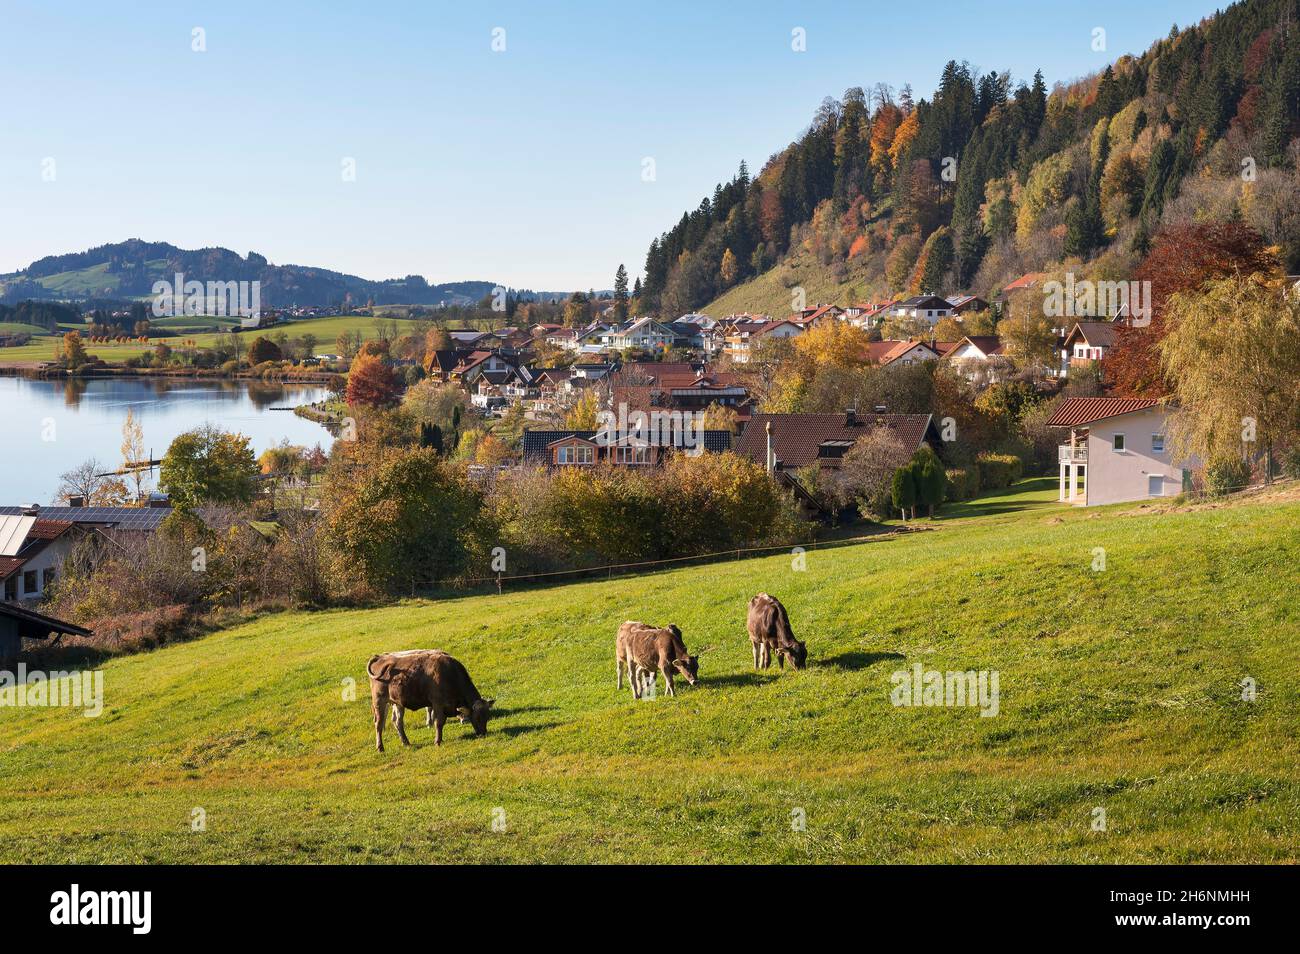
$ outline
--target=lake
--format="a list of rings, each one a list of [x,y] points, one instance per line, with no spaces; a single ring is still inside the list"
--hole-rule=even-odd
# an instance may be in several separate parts
[[[60,474],[94,456],[109,470],[117,470],[123,461],[121,428],[129,408],[140,423],[151,459],[160,459],[175,436],[206,423],[247,436],[257,454],[287,439],[291,444],[329,448],[333,439],[325,427],[279,408],[313,402],[328,396],[325,387],[255,381],[170,378],[121,378],[40,380],[0,376],[0,432],[5,459],[0,464],[0,506],[34,503],[53,504]],[[150,488],[156,488],[157,470],[151,473]]]

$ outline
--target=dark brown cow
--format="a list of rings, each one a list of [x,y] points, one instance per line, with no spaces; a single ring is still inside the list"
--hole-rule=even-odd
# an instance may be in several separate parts
[[[779,665],[783,668],[787,655],[796,671],[805,667],[807,656],[806,643],[797,640],[793,635],[786,610],[779,600],[765,593],[758,593],[748,604],[747,629],[752,645],[755,668],[769,668],[772,652],[776,652]]]
[[[448,716],[457,714],[471,723],[477,735],[485,735],[489,711],[495,700],[482,698],[464,666],[450,655],[438,650],[409,650],[372,656],[366,667],[370,679],[377,750],[383,751],[383,727],[387,706],[394,706],[394,724],[403,745],[411,744],[404,731],[403,713],[407,709],[427,708],[435,730],[435,743],[441,746],[443,725]]]
[[[657,629],[640,622],[628,621],[620,626],[616,639],[617,688],[621,689],[623,671],[626,666],[631,689],[635,698],[641,698],[644,676],[648,674],[652,686],[656,672],[663,674],[667,695],[675,695],[673,672],[678,672],[693,686],[697,684],[698,668],[698,656],[689,656],[679,629],[674,625]]]

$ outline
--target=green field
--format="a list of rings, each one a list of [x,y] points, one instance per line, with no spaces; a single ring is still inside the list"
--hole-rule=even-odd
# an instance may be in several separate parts
[[[1049,503],[1055,482],[1036,481],[1007,496],[968,503],[925,533],[806,554],[806,570],[795,571],[789,555],[505,594],[406,602],[389,608],[272,615],[195,641],[105,664],[105,714],[93,719],[69,710],[0,708],[0,827],[9,860],[31,862],[354,862],[467,863],[500,861],[723,862],[1294,862],[1300,860],[1300,735],[1297,730],[1300,514],[1296,493],[1249,504],[1160,513],[1060,508]],[[415,713],[408,718],[409,750],[386,733],[387,753],[374,752],[364,665],[374,651],[437,646],[459,656],[500,711],[483,739],[453,721],[439,750]],[[693,650],[703,647],[701,686],[639,703],[614,688],[613,637],[627,618],[679,625]],[[891,673],[917,664],[936,670],[997,670],[1001,710],[989,719],[970,708],[898,708],[890,703]],[[759,589],[781,596],[811,655],[808,671],[753,673],[744,624],[745,602]],[[1256,679],[1258,699],[1243,702],[1239,681]],[[193,810],[204,811],[206,831],[190,831]],[[1106,830],[1093,831],[1094,810],[1105,809]],[[343,700],[347,679],[357,680],[356,700]],[[1093,570],[1097,547],[1105,549],[1106,569]]]
[[[288,322],[267,330],[264,334],[274,334],[283,331],[292,338],[311,333],[317,337],[316,353],[332,353],[335,349],[335,340],[341,332],[360,330],[365,340],[376,338],[375,317],[348,315]],[[22,347],[0,349],[0,363],[24,362],[53,360],[58,353],[59,343],[55,336],[47,336],[33,341]],[[185,334],[183,329],[194,326],[185,322],[200,322],[205,325],[225,322],[222,318],[182,319],[162,319],[159,324],[176,332],[178,336],[153,339],[176,347],[182,340],[193,340],[200,346],[211,346],[219,335],[213,333]],[[153,345],[143,345],[136,342],[120,343],[96,343],[87,345],[87,350],[108,362],[117,362],[149,352]],[[264,332],[245,332],[244,336],[249,343]],[[392,319],[399,323],[400,329],[406,319]]]

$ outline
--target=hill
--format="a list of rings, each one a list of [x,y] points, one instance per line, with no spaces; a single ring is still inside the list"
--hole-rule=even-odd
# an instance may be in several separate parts
[[[880,83],[823,100],[808,127],[751,178],[746,164],[649,244],[638,306],[669,318],[696,309],[719,317],[737,310],[761,310],[780,316],[790,313],[789,288],[801,282],[807,301],[847,304],[909,294],[967,292],[992,299],[1008,281],[1030,271],[1074,271],[1106,278],[1130,278],[1158,230],[1174,223],[1242,221],[1260,232],[1290,273],[1300,269],[1300,33],[1298,0],[1243,0],[1192,26],[1176,28],[1138,55],[1123,55],[1094,75],[1048,86],[1041,71],[1028,80],[950,60],[928,100]]]
[[[105,712],[97,719],[69,710],[0,708],[0,829],[12,857],[31,862],[192,862],[267,861],[466,863],[504,861],[755,862],[1294,862],[1300,859],[1300,745],[1294,730],[1299,612],[1291,590],[1300,550],[1300,502],[1285,496],[1227,507],[1079,510],[1056,507],[1054,482],[1039,480],[1007,496],[956,507],[932,532],[807,554],[807,570],[795,572],[789,555],[550,588],[368,609],[271,615],[201,639],[105,664]],[[374,752],[364,666],[372,652],[409,647],[443,647],[463,660],[499,712],[482,740],[453,722],[440,749],[412,713],[412,748]],[[704,648],[701,686],[641,703],[614,689],[613,637],[627,618],[679,623],[691,648]],[[917,664],[936,670],[997,670],[1000,711],[987,719],[971,708],[902,708],[891,705],[891,675]],[[812,659],[807,671],[753,673],[744,624],[745,601],[758,589],[782,596]],[[1241,699],[1244,676],[1258,681],[1257,701]],[[1105,808],[1106,829],[1093,831],[1096,808]],[[1106,570],[1092,570],[1098,546],[1105,549]],[[206,830],[190,830],[200,808]]]
[[[188,281],[260,281],[262,304],[269,306],[332,306],[347,302],[360,306],[372,301],[376,304],[468,305],[480,300],[498,285],[488,281],[464,281],[430,285],[418,274],[378,282],[326,269],[297,265],[274,265],[255,251],[243,256],[222,247],[186,251],[168,243],[132,239],[75,253],[49,256],[38,260],[22,271],[0,276],[0,303],[31,299],[140,298],[151,295],[154,281],[171,280],[180,272]]]

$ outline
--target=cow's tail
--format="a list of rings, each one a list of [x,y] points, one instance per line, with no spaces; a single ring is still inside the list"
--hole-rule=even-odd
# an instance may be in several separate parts
[[[371,679],[381,679],[383,678],[373,671],[373,664],[382,657],[378,654],[371,657],[367,664],[367,672]]]

